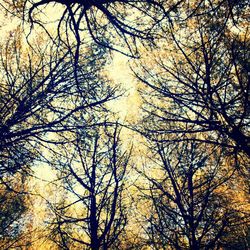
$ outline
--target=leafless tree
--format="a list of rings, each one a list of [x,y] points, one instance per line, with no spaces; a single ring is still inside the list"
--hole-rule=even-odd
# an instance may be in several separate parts
[[[92,125],[91,118],[94,108],[96,111],[103,109],[102,105],[109,100],[113,98],[115,90],[108,85],[108,81],[101,80],[100,69],[105,61],[101,59],[103,51],[99,51],[96,55],[92,55],[92,49],[82,62],[82,67],[78,69],[78,83],[75,82],[74,73],[75,68],[72,64],[67,52],[59,56],[60,53],[53,48],[25,55],[21,52],[20,41],[14,37],[10,39],[7,45],[1,49],[1,92],[0,96],[1,100],[0,106],[1,114],[0,118],[1,152],[1,176],[6,172],[14,172],[31,161],[39,154],[39,144],[44,143],[63,143],[62,138],[56,140],[57,136],[50,137],[50,134],[58,135],[66,131],[72,131],[77,127],[83,128]],[[79,111],[85,111],[81,113],[81,120],[79,120]],[[97,65],[94,61],[98,58],[100,59]]]
[[[76,39],[77,47],[75,56],[77,59],[79,55],[78,50],[84,35],[83,31],[87,31],[94,41],[98,44],[107,48],[121,52],[131,56],[137,56],[137,37],[152,42],[153,38],[155,23],[161,20],[166,13],[162,1],[156,1],[152,0],[148,1],[143,0],[139,1],[118,0],[86,1],[42,0],[44,1],[25,1],[25,7],[28,11],[29,18],[32,25],[36,23],[44,26],[42,21],[35,19],[34,16],[45,6],[50,4],[55,9],[62,7],[63,9],[62,14],[58,23],[58,35],[61,40],[63,32],[65,32],[69,35],[72,31]],[[142,21],[144,25],[140,25]]]
[[[193,142],[184,142],[177,144],[159,144],[155,145],[155,154],[154,161],[148,164],[153,166],[157,166],[157,172],[153,172],[150,168],[141,173],[149,181],[148,188],[139,187],[143,193],[143,198],[151,200],[152,208],[152,214],[147,215],[146,228],[149,238],[149,243],[156,249],[165,248],[169,247],[173,249],[219,249],[220,243],[228,231],[235,232],[246,223],[249,223],[249,215],[240,216],[242,211],[237,210],[237,206],[230,206],[226,193],[220,191],[234,175],[235,171],[224,165],[222,155],[218,155],[218,151]]]
[[[105,103],[115,97],[115,88],[110,86],[108,80],[101,76],[101,69],[106,61],[103,50],[90,47],[84,58],[79,61],[78,74],[78,82],[75,81],[75,68],[68,51],[65,52],[51,44],[38,44],[36,50],[26,51],[19,32],[13,32],[7,41],[0,49],[0,72],[1,77],[0,96],[0,135],[1,139],[0,146],[0,187],[7,190],[2,193],[3,202],[0,208],[0,212],[3,216],[0,230],[6,233],[1,236],[6,244],[1,246],[7,248],[11,242],[6,238],[8,230],[13,233],[12,237],[19,239],[18,235],[17,224],[25,211],[24,199],[31,190],[18,190],[10,179],[18,179],[20,174],[24,177],[32,173],[32,166],[39,161],[48,161],[48,157],[44,154],[44,150],[50,150],[54,145],[63,144],[69,141],[70,134],[77,129],[86,129],[98,123],[102,124],[106,122],[105,115],[99,120],[94,119],[95,114],[102,111],[106,112]],[[4,219],[5,214],[8,214],[9,219]]]
[[[249,47],[249,29],[242,23],[241,29],[229,24],[227,18],[221,10],[211,15],[194,17],[189,19],[190,24],[184,23],[166,28],[169,32],[161,41],[165,48],[156,55],[154,61],[154,66],[148,67],[146,63],[140,65],[143,71],[135,73],[140,81],[150,88],[142,91],[145,102],[144,109],[145,113],[144,122],[148,124],[146,131],[147,135],[151,134],[151,138],[160,134],[161,140],[170,140],[179,141],[188,140],[195,135],[195,140],[228,148],[230,152],[236,155],[243,152],[246,157],[250,156],[249,139],[249,88],[250,84]],[[226,16],[231,14],[225,12]],[[243,15],[241,21],[245,20]]]
[[[41,26],[53,40],[58,39],[62,41],[61,46],[66,45],[73,54],[77,62],[80,54],[79,51],[83,40],[86,41],[90,36],[96,44],[114,50],[132,57],[138,57],[138,48],[137,44],[139,40],[145,44],[152,43],[156,34],[155,29],[165,16],[170,17],[170,13],[181,4],[184,0],[166,2],[161,0],[142,0],[138,1],[130,0],[121,0],[81,1],[73,0],[69,1],[59,0],[25,0],[16,1],[6,0],[1,5],[6,11],[20,17],[25,21],[29,21],[31,25],[31,31],[35,27]],[[51,24],[51,20],[48,22],[46,14],[47,7],[54,9],[57,14],[61,13],[57,20],[54,21],[57,28],[57,38],[54,37],[46,24]],[[71,40],[73,34],[75,41]]]
[[[85,247],[87,249],[113,249],[118,243],[119,235],[124,229],[127,221],[126,214],[126,210],[123,199],[124,183],[126,176],[126,170],[129,160],[130,152],[122,152],[119,138],[120,130],[117,125],[114,127],[99,127],[96,131],[91,131],[88,137],[82,136],[80,131],[76,136],[76,140],[71,150],[65,149],[68,151],[65,160],[60,160],[61,177],[64,183],[64,187],[68,192],[67,198],[63,203],[53,204],[52,209],[57,218],[51,223],[52,229],[52,239],[63,249],[70,249],[72,245]]]

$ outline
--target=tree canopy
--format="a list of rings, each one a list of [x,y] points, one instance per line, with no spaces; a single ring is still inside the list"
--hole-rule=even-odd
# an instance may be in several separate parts
[[[249,164],[250,149],[249,110],[250,64],[249,1],[218,0],[214,1],[204,0],[187,1],[181,0],[68,0],[0,0],[0,29],[3,35],[0,48],[0,138],[0,249],[68,249],[106,249],[159,249],[196,250],[223,249],[248,250],[250,245]],[[118,70],[119,59],[129,66],[124,72]],[[118,108],[128,115],[133,111],[137,119],[119,115]],[[118,77],[122,83],[111,77],[115,74],[125,77]]]

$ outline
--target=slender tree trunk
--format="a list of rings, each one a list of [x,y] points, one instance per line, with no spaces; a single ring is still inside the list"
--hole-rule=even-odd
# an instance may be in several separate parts
[[[90,221],[91,233],[91,249],[94,250],[99,250],[99,246],[98,231],[98,222],[96,216],[96,198],[94,194],[92,194],[91,201]]]

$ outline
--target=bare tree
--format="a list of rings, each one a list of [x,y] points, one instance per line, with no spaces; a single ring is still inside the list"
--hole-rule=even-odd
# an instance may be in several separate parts
[[[77,47],[79,47],[84,36],[84,31],[87,31],[94,41],[98,44],[107,48],[121,52],[131,56],[136,56],[138,51],[136,45],[138,37],[152,42],[153,38],[155,24],[166,14],[164,7],[163,1],[156,1],[152,0],[148,1],[143,0],[139,1],[118,0],[86,1],[42,0],[44,1],[25,1],[24,7],[28,12],[28,16],[32,25],[36,23],[45,27],[43,21],[33,17],[45,6],[54,4],[54,9],[62,7],[63,9],[62,14],[58,23],[58,35],[60,39],[63,38],[63,33],[66,32],[68,37],[72,31],[76,39]],[[80,56],[76,48],[76,50],[76,57]]]
[[[92,249],[119,248],[119,236],[126,225],[126,214],[122,200],[123,196],[125,172],[130,153],[120,153],[119,129],[107,127],[106,102],[114,98],[116,89],[110,86],[101,72],[106,61],[105,56],[106,49],[112,49],[133,57],[138,56],[138,43],[155,42],[157,36],[162,44],[168,44],[167,54],[158,56],[155,61],[156,66],[149,68],[143,66],[143,73],[136,76],[152,90],[149,99],[145,96],[145,114],[143,135],[155,143],[160,164],[165,172],[165,179],[159,180],[141,173],[151,182],[149,198],[154,205],[155,213],[148,221],[150,225],[152,244],[162,246],[171,243],[174,248],[210,248],[227,245],[222,242],[229,227],[232,232],[237,217],[241,227],[241,215],[231,207],[226,205],[226,198],[215,191],[228,182],[230,174],[223,175],[219,157],[225,157],[228,152],[235,154],[237,160],[242,156],[241,163],[250,155],[249,146],[249,32],[245,25],[248,7],[247,1],[222,0],[217,2],[201,0],[194,1],[128,0],[75,1],[53,0],[4,0],[0,5],[12,14],[16,14],[31,25],[31,31],[41,27],[51,39],[49,44],[37,46],[28,34],[28,40],[31,46],[28,52],[24,50],[20,35],[13,32],[8,41],[0,50],[1,73],[0,100],[0,187],[4,187],[0,195],[4,203],[0,207],[2,218],[0,232],[2,247],[6,249],[10,248],[9,243],[19,239],[20,228],[16,226],[25,211],[24,197],[8,179],[11,174],[14,178],[19,174],[28,175],[35,160],[46,160],[42,148],[55,157],[62,157],[57,163],[49,162],[60,171],[64,190],[68,191],[63,202],[53,204],[52,209],[56,219],[51,223],[53,229],[51,237],[62,250],[81,246]],[[54,35],[50,30],[46,15],[49,7],[59,13],[59,19],[55,21],[57,31]],[[196,155],[194,141],[202,142],[216,149],[207,160],[206,153]],[[166,150],[165,143],[171,141],[178,142],[173,150],[184,155],[178,160]],[[184,141],[192,142],[191,147],[182,145]],[[153,234],[160,238],[154,240]],[[216,161],[215,151],[219,155]]]
[[[139,57],[138,44],[153,44],[153,39],[157,36],[156,29],[160,22],[166,17],[170,18],[171,14],[184,0],[166,2],[161,0],[142,0],[138,1],[130,0],[122,0],[80,1],[74,0],[70,1],[58,0],[23,0],[17,1],[6,0],[1,5],[5,10],[13,15],[21,17],[25,21],[29,21],[31,26],[31,31],[35,27],[42,27],[50,38],[55,41],[59,39],[61,42],[60,46],[67,46],[71,52],[77,63],[80,53],[80,49],[82,41],[87,41],[90,37],[97,45],[114,50],[132,57]],[[50,30],[52,20],[54,19],[57,30],[57,38]],[[48,22],[47,10],[51,9],[55,10],[56,14],[56,18],[49,16],[50,20]]]
[[[184,19],[197,15],[204,15],[218,11],[226,11],[234,24],[238,23],[239,17],[243,8],[247,6],[247,1],[236,2],[227,0],[222,0],[215,3],[209,2],[202,0],[193,1],[192,3],[181,0],[177,1],[147,0],[133,1],[135,0],[104,0],[98,1],[92,0],[86,1],[70,0],[72,1],[58,0],[40,0],[36,1],[30,0],[23,1],[24,9],[28,9],[28,16],[32,24],[37,23],[41,25],[45,24],[38,19],[33,19],[32,15],[34,11],[40,10],[41,7],[54,4],[54,9],[59,6],[63,6],[63,13],[58,23],[58,33],[60,37],[60,32],[63,22],[66,22],[67,31],[72,30],[80,44],[80,32],[84,26],[89,32],[94,41],[103,46],[115,49],[110,43],[115,43],[115,41],[110,39],[113,35],[116,39],[120,37],[120,42],[125,43],[131,53],[134,45],[132,43],[128,43],[131,37],[135,37],[152,40],[154,36],[154,30],[165,17],[171,22],[176,16],[176,11],[185,11]],[[85,26],[81,25],[85,22]],[[137,16],[134,19],[133,15]],[[119,46],[121,51],[121,46]]]
[[[8,213],[8,219],[4,219],[0,229],[7,234],[8,230],[17,234],[15,239],[19,239],[18,230],[14,229],[25,211],[24,196],[31,190],[20,190],[11,182],[9,177],[18,180],[20,173],[24,177],[32,173],[32,167],[35,161],[48,161],[48,157],[44,154],[44,150],[52,150],[54,145],[67,143],[70,136],[77,128],[83,130],[97,124],[106,123],[105,116],[97,121],[94,118],[94,114],[102,111],[106,112],[105,103],[115,97],[116,88],[109,86],[109,82],[102,76],[101,69],[106,62],[104,55],[105,51],[91,46],[83,59],[79,60],[78,75],[78,82],[75,81],[75,68],[69,52],[65,52],[51,44],[37,44],[36,50],[28,50],[22,42],[22,37],[19,31],[11,33],[8,40],[0,49],[0,69],[1,75],[0,98],[0,135],[1,139],[0,146],[0,187],[8,191],[3,191],[3,201],[0,211],[3,215]],[[1,236],[6,244],[1,246],[8,248],[10,241],[5,233]],[[8,195],[8,200],[4,198]]]
[[[1,112],[0,120],[1,150],[1,176],[6,172],[14,172],[22,166],[27,165],[27,160],[32,161],[39,153],[39,145],[46,143],[63,143],[62,136],[59,141],[59,134],[65,131],[72,131],[77,127],[85,128],[92,125],[91,121],[91,117],[93,109],[97,111],[103,109],[102,105],[106,102],[114,97],[115,89],[105,84],[109,81],[102,81],[100,69],[105,61],[101,59],[104,52],[100,51],[94,56],[91,49],[82,62],[82,67],[78,67],[78,83],[75,82],[74,73],[75,68],[72,64],[68,53],[63,54],[58,51],[54,51],[54,47],[48,49],[49,45],[44,51],[32,52],[26,56],[20,45],[20,37],[15,37],[10,39],[7,45],[1,49],[1,92],[0,96],[1,100],[0,108]],[[84,110],[86,112],[81,112],[81,120],[79,120],[79,112]],[[49,134],[58,134],[52,138]],[[100,59],[98,63],[94,63],[97,58]]]
[[[224,147],[236,155],[243,152],[247,158],[250,154],[249,141],[249,103],[250,69],[248,60],[249,54],[249,29],[244,26],[244,15],[240,17],[242,22],[239,29],[233,25],[228,23],[229,13],[225,13],[221,10],[204,16],[197,16],[190,18],[188,22],[182,22],[168,28],[162,28],[168,35],[164,35],[160,43],[165,45],[163,50],[159,49],[153,60],[154,66],[148,67],[146,63],[141,65],[142,72],[135,73],[139,79],[149,87],[146,91],[142,91],[145,101],[145,110],[144,122],[148,123],[146,134],[151,134],[152,139],[154,135],[161,134],[161,139],[180,141],[196,136],[195,140]]]
[[[72,246],[82,245],[87,249],[112,249],[118,244],[120,233],[124,230],[127,220],[125,206],[122,200],[124,188],[125,174],[130,154],[129,152],[122,152],[120,146],[121,142],[119,138],[120,130],[117,125],[114,127],[101,127],[94,131],[90,131],[89,137],[83,136],[81,130],[76,135],[76,140],[70,151],[66,147],[67,153],[65,160],[60,160],[61,177],[64,183],[64,187],[68,193],[67,197],[62,204],[53,204],[52,209],[56,218],[51,224],[53,228],[53,235],[52,239],[63,249],[72,249]]]
[[[157,172],[153,172],[150,168],[141,173],[149,181],[148,188],[139,187],[144,194],[143,197],[150,200],[152,205],[152,214],[147,216],[147,231],[149,238],[149,242],[155,249],[159,249],[169,247],[173,249],[219,249],[224,236],[229,232],[235,232],[240,228],[249,223],[249,214],[242,215],[242,211],[238,210],[236,205],[229,204],[229,198],[226,192],[219,191],[228,185],[228,181],[231,179],[235,172],[223,163],[223,153],[218,156],[218,151],[212,147],[208,148],[193,142],[185,142],[177,144],[159,144],[155,145],[155,156],[153,162],[149,161],[148,165],[157,166]]]
[[[148,188],[145,192],[144,199],[151,200],[153,212],[147,219],[149,241],[156,249],[170,245],[174,249],[218,249],[227,245],[230,240],[226,235],[237,235],[246,234],[249,226],[249,213],[242,217],[236,201],[235,207],[228,206],[230,197],[217,191],[224,186],[230,186],[233,179],[235,183],[240,182],[242,177],[234,177],[237,172],[233,166],[241,169],[249,175],[249,168],[247,164],[250,153],[249,148],[249,64],[248,60],[249,48],[249,32],[244,23],[245,19],[244,12],[238,14],[237,27],[232,20],[232,15],[236,21],[236,15],[230,13],[230,8],[215,8],[211,13],[206,5],[199,5],[196,13],[192,12],[186,21],[182,18],[188,13],[179,13],[175,22],[170,25],[166,23],[161,26],[162,37],[159,41],[160,46],[151,50],[145,60],[138,63],[140,70],[133,68],[136,76],[140,82],[144,84],[140,91],[144,100],[143,109],[143,118],[140,131],[149,141],[150,149],[155,155],[148,165],[153,164],[158,172],[162,173],[161,177],[150,175],[146,170],[141,172],[150,183]],[[228,155],[235,155],[236,162],[229,161]],[[243,179],[243,186],[248,186],[248,181]],[[248,244],[241,244],[246,250]],[[242,231],[237,234],[237,226]],[[224,163],[228,161],[226,171]]]

